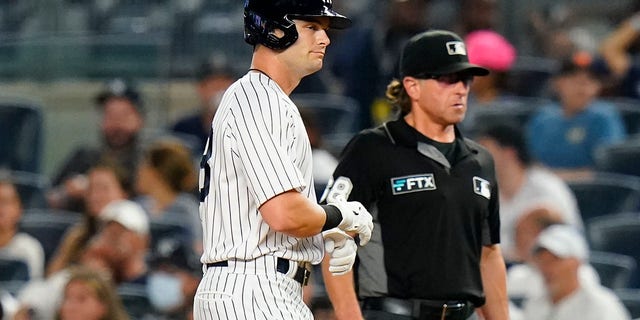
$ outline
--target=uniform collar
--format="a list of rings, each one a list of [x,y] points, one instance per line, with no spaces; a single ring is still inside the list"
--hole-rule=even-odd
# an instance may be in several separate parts
[[[444,166],[446,168],[451,168],[451,165],[444,155],[434,146],[430,144],[428,139],[405,121],[404,117],[400,116],[398,119],[387,122],[383,124],[385,130],[394,145],[395,144],[411,148],[416,148],[418,152],[428,157]],[[455,125],[454,127],[456,139],[460,148],[460,152],[457,159],[460,160],[471,154],[477,154],[478,150],[474,146],[467,143],[465,138]]]

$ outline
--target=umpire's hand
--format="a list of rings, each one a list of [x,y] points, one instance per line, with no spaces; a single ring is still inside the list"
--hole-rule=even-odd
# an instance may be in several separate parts
[[[362,246],[369,242],[374,225],[372,221],[372,216],[360,202],[354,201],[350,201],[338,200],[327,204],[337,207],[340,211],[343,218],[341,222],[338,226],[339,229],[349,232],[356,232],[359,237],[359,244]]]
[[[343,231],[337,228],[333,228],[322,233],[324,239],[325,251],[330,255],[329,264],[329,271],[334,275],[343,275],[351,270],[356,258],[357,246],[353,238]]]

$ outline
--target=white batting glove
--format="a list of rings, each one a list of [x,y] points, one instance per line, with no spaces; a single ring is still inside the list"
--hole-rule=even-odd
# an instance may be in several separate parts
[[[359,244],[362,246],[369,242],[372,232],[374,226],[372,220],[372,216],[360,202],[354,201],[347,202],[343,200],[327,203],[338,208],[342,215],[343,219],[338,226],[339,229],[349,232],[357,232],[359,236]]]
[[[329,264],[329,271],[334,275],[343,275],[351,270],[356,258],[357,246],[353,238],[343,231],[337,228],[333,228],[322,233],[324,239],[325,251],[330,255]]]

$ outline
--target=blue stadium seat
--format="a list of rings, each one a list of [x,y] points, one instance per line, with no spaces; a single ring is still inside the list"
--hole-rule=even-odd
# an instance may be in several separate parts
[[[45,263],[48,263],[58,246],[62,238],[69,227],[81,221],[82,214],[74,212],[49,209],[28,209],[23,214],[19,226],[20,231],[29,234],[38,240],[42,245],[45,255]]]
[[[640,260],[640,213],[636,212],[630,213],[621,213],[593,218],[587,227],[590,245],[593,250],[616,253],[630,256],[634,258],[637,265]],[[631,277],[628,287],[640,288],[640,273],[634,272]]]
[[[0,256],[0,281],[26,281],[30,279],[29,271],[29,267],[25,261],[8,257]]]
[[[145,319],[149,317],[153,319],[154,309],[147,294],[146,286],[133,284],[122,284],[117,287],[117,292],[122,301],[124,307],[128,315],[133,319]]]
[[[582,218],[585,224],[589,224],[591,219],[600,216],[637,210],[640,203],[640,178],[634,176],[605,173],[598,173],[592,177],[576,180],[570,180],[566,182],[575,195]]]
[[[0,98],[0,168],[40,173],[40,164],[42,155],[43,143],[42,130],[43,132],[43,121],[42,108],[40,104],[36,102],[21,98]]]
[[[44,208],[47,206],[46,197],[46,191],[49,189],[50,185],[49,179],[43,175],[22,171],[8,171],[4,172],[0,172],[0,176],[9,178],[11,182],[15,185],[21,200],[24,209],[39,208]]]
[[[637,265],[635,259],[629,256],[610,252],[592,251],[590,254],[589,262],[597,272],[599,276],[602,285],[611,289],[619,289],[628,287],[630,278],[636,270]]]
[[[629,140],[619,143],[598,148],[595,155],[595,165],[597,170],[607,172],[631,175],[640,176],[640,138]]]
[[[632,289],[628,288],[626,289],[620,289],[614,290],[615,293],[620,299],[629,312],[632,318],[636,318],[640,317],[640,289]]]

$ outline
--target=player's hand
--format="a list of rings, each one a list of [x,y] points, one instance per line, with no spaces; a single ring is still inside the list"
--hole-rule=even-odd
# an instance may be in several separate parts
[[[372,216],[360,202],[354,201],[347,202],[343,200],[328,203],[340,209],[343,219],[338,226],[339,229],[349,232],[356,232],[359,237],[359,244],[362,246],[369,242],[372,232],[374,226],[372,220]]]
[[[325,251],[330,255],[329,264],[329,271],[334,275],[343,275],[351,270],[356,258],[357,246],[353,238],[343,231],[337,228],[332,228],[334,229],[327,230],[322,233],[324,239]]]

